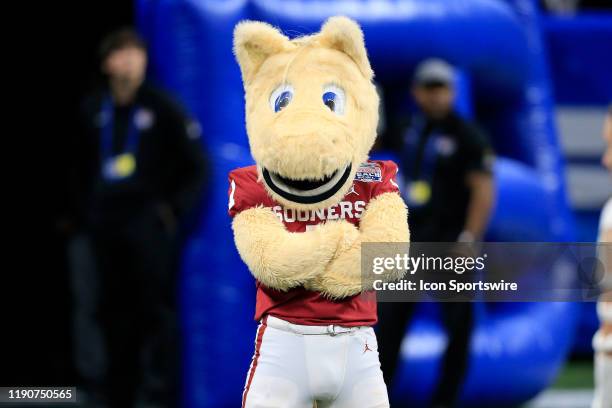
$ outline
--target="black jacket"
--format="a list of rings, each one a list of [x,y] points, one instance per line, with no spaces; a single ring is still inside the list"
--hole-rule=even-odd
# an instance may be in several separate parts
[[[207,167],[201,143],[199,124],[187,116],[178,105],[161,92],[146,85],[140,88],[133,106],[121,107],[113,106],[113,121],[104,121],[105,103],[112,106],[108,92],[98,92],[87,99],[82,106],[82,130],[75,145],[71,189],[75,217],[81,225],[103,227],[125,223],[131,218],[160,204],[168,204],[178,218],[194,209],[199,200],[206,177]],[[103,134],[112,134],[111,155],[118,155],[124,152],[131,123],[137,123],[137,144],[133,155],[136,164],[134,172],[128,177],[111,181],[103,176],[102,168],[106,161],[103,155]],[[104,133],[104,126],[111,130]]]

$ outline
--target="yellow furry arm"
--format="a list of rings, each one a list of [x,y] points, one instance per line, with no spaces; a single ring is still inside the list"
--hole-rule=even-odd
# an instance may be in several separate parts
[[[407,210],[403,200],[397,193],[392,192],[382,194],[370,201],[360,222],[359,238],[346,248],[340,249],[322,274],[306,284],[306,288],[318,291],[330,298],[338,299],[354,295],[361,292],[363,287],[372,283],[362,281],[361,264],[361,244],[365,242],[409,242],[410,238],[407,220]],[[377,279],[392,281],[400,279],[404,275],[396,272],[385,275],[378,275]]]
[[[240,256],[256,279],[269,287],[284,291],[303,284],[307,281],[322,273],[329,262],[335,254],[339,246],[344,247],[350,246],[357,238],[359,233],[354,226],[346,222],[330,222],[323,224],[312,230],[301,233],[292,233],[286,230],[282,223],[270,208],[257,207],[241,212],[235,216],[232,225],[234,233],[234,239]]]

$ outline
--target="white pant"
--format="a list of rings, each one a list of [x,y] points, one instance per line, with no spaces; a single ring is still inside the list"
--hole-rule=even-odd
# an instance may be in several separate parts
[[[612,352],[612,335],[604,335],[600,329],[593,338],[593,345],[595,352],[595,393],[592,408],[612,408],[612,357],[608,354]],[[599,301],[597,307],[598,315],[602,324],[612,324],[612,302],[607,302]]]
[[[243,408],[312,408],[315,400],[318,408],[389,408],[387,392],[380,367],[375,334],[371,327],[311,326],[295,325],[272,316],[268,316],[262,320],[257,332],[255,354],[248,374],[243,397]]]

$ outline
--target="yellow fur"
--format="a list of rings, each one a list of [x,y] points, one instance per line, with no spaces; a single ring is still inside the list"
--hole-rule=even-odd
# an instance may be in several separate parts
[[[363,36],[357,24],[344,17],[329,18],[320,34],[289,40],[268,24],[257,22],[241,22],[235,30],[234,51],[243,73],[246,103],[246,125],[252,154],[261,172],[262,167],[283,176],[296,179],[321,178],[352,162],[352,172],[344,185],[332,198],[313,204],[300,204],[284,199],[266,186],[268,193],[276,200],[287,207],[305,209],[324,208],[336,203],[347,193],[360,163],[365,162],[375,139],[378,119],[378,96],[371,80],[372,74],[363,42]],[[334,114],[321,101],[323,87],[328,84],[338,85],[346,91],[346,113],[342,116]],[[295,90],[291,103],[280,112],[274,112],[269,106],[269,96],[278,86],[287,83]]]
[[[368,60],[361,29],[356,23],[345,17],[331,17],[319,33],[290,40],[272,26],[259,22],[243,22],[237,25],[234,34],[234,52],[242,72],[246,104],[246,125],[252,154],[258,166],[259,178],[263,178],[263,169],[293,180],[321,180],[351,165],[351,172],[347,180],[333,196],[312,204],[297,203],[283,198],[263,183],[269,195],[288,209],[319,209],[338,203],[348,192],[360,164],[366,161],[376,135],[379,99],[372,81],[373,73]],[[233,221],[234,236],[240,255],[255,277],[267,286],[282,290],[302,285],[332,298],[340,298],[361,292],[360,251],[362,242],[407,242],[409,238],[406,209],[398,194],[388,193],[371,200],[361,220],[359,229],[346,221],[328,222],[304,233],[289,233],[269,208],[254,208],[238,214]],[[335,113],[322,103],[322,93],[326,85],[334,85],[343,89],[346,96],[345,113],[341,115]],[[285,108],[276,113],[270,106],[270,95],[281,85],[291,85],[294,96]]]
[[[399,195],[395,193],[385,193],[371,200],[366,209],[360,223],[359,236],[351,245],[340,250],[327,266],[325,272],[306,283],[307,288],[318,291],[330,298],[342,298],[359,293],[365,288],[371,288],[372,280],[364,281],[361,268],[361,244],[371,242],[395,243],[400,242],[409,242],[410,236],[407,221],[407,210],[405,204]],[[398,271],[384,275],[377,275],[376,279],[387,281],[396,281],[404,275]]]
[[[299,286],[316,277],[321,275],[332,258],[337,255],[337,247],[349,247],[358,237],[357,229],[353,225],[346,222],[335,221],[322,224],[313,230],[302,233],[292,233],[287,231],[282,223],[269,208],[258,207],[241,212],[234,218],[233,227],[235,242],[242,259],[249,267],[253,275],[261,282],[270,287],[285,291],[293,287]]]

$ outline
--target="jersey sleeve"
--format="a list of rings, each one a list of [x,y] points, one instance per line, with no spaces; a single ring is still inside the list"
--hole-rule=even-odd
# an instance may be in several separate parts
[[[373,190],[372,198],[384,193],[393,192],[399,193],[399,187],[397,181],[398,167],[396,163],[392,161],[379,161],[377,162],[381,168],[381,173],[382,178],[380,182],[376,184]]]
[[[243,169],[237,169],[229,172],[228,209],[228,213],[232,218],[239,213],[243,211],[257,206],[263,203],[257,191],[257,181],[256,176]]]

